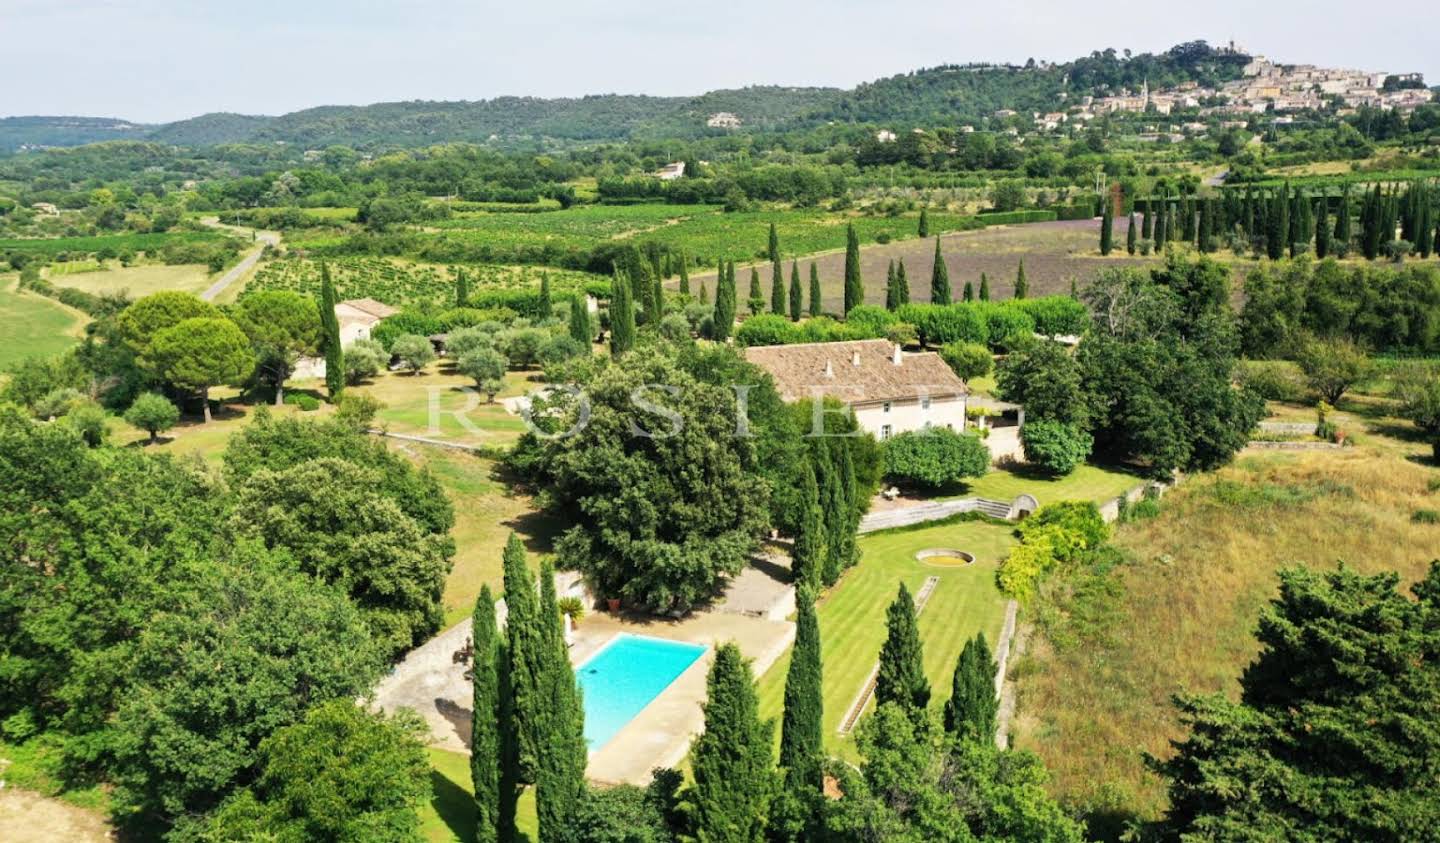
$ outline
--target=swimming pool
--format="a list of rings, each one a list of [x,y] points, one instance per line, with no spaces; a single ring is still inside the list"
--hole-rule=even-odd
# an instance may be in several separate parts
[[[582,691],[585,716],[585,737],[590,750],[598,750],[705,653],[706,646],[622,633],[575,670]]]

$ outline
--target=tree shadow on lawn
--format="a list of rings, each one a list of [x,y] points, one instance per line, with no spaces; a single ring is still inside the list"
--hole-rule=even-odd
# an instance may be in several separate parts
[[[440,819],[460,841],[473,841],[476,820],[474,799],[471,793],[437,769],[431,768],[432,795],[431,804]]]
[[[567,526],[558,518],[541,510],[528,510],[500,523],[519,534],[528,551],[535,553],[548,553],[553,551],[554,540]]]

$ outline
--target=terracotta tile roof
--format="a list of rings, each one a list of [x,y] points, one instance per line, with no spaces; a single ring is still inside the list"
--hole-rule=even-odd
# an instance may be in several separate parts
[[[966,387],[936,352],[904,353],[886,339],[755,347],[745,349],[746,358],[771,374],[782,397],[788,401],[811,397],[817,388],[824,394],[852,403],[916,399],[922,395],[937,396],[966,395]]]
[[[361,311],[379,319],[383,319],[398,313],[398,309],[371,298],[360,298],[362,299],[345,300],[338,303]]]

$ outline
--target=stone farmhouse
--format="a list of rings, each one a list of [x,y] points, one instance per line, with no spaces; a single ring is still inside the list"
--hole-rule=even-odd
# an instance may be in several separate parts
[[[340,328],[340,338],[342,347],[360,339],[369,339],[371,330],[383,319],[398,313],[396,308],[370,298],[340,301],[335,308]]]

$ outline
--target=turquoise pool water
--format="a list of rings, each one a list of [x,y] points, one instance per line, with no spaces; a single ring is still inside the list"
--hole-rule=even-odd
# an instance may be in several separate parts
[[[626,634],[622,634],[575,670],[582,691],[585,714],[585,737],[590,750],[598,750],[699,658],[706,650],[706,646]]]

